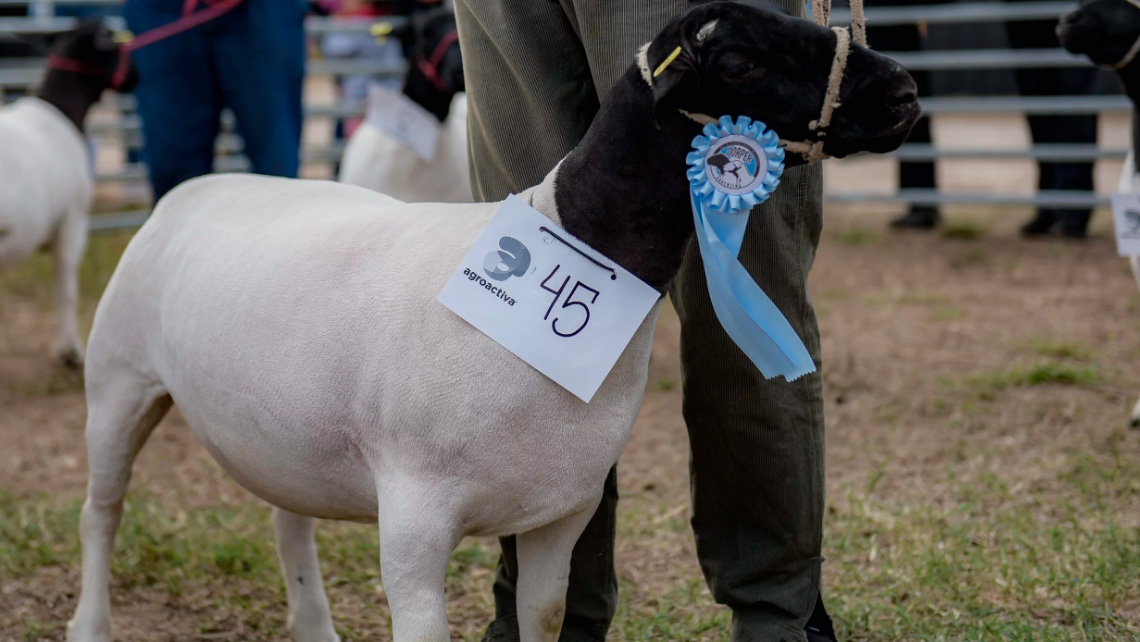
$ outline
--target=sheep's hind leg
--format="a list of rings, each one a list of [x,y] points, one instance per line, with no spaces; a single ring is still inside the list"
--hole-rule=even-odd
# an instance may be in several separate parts
[[[596,506],[590,509],[540,528],[517,536],[519,574],[517,596],[518,618],[522,642],[555,642],[559,637],[563,622],[573,548],[595,512]]]
[[[379,521],[381,574],[391,612],[394,642],[451,642],[444,600],[445,577],[450,555],[461,537],[453,515],[438,507],[438,497],[429,498],[406,487],[381,490],[381,507]]]
[[[81,513],[80,530],[82,557],[82,581],[80,597],[74,616],[68,627],[67,642],[110,642],[111,620],[109,586],[110,562],[116,534],[122,513],[123,501],[130,480],[133,461],[154,428],[172,405],[171,398],[162,390],[138,381],[133,377],[97,376],[105,373],[90,373],[88,380],[88,418],[86,432],[89,468],[88,494]]]
[[[54,353],[61,364],[70,369],[78,369],[83,365],[84,356],[78,328],[79,271],[87,240],[87,216],[82,212],[68,214],[60,226],[53,243],[54,275],[54,290],[59,318],[59,333],[54,345]]]
[[[289,610],[287,627],[294,642],[339,642],[331,617],[327,597],[324,590],[317,551],[314,539],[315,519],[275,508],[274,519],[278,555],[287,591]]]

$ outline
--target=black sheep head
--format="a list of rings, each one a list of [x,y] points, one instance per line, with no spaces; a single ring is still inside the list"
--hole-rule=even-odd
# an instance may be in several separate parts
[[[401,43],[405,57],[413,64],[410,73],[414,77],[419,73],[417,61],[430,61],[442,41],[456,31],[456,20],[453,10],[442,7],[413,15],[395,34]],[[436,68],[443,87],[438,89],[450,96],[465,90],[462,58],[458,42],[450,43]]]
[[[1140,37],[1140,7],[1123,0],[1084,0],[1079,8],[1061,17],[1057,30],[1058,39],[1066,49],[1073,53],[1087,56],[1094,62],[1101,65],[1112,66],[1122,61]]]
[[[59,35],[54,41],[50,49],[51,54],[81,63],[97,73],[89,73],[75,74],[80,81],[98,92],[111,88],[121,92],[131,92],[138,83],[139,76],[134,64],[128,60],[129,68],[122,84],[116,88],[111,85],[119,66],[121,56],[130,56],[115,42],[114,33],[99,19],[88,19],[83,21],[73,30]]]
[[[813,136],[809,125],[820,117],[837,42],[836,35],[828,29],[759,4],[717,1],[697,4],[674,19],[652,43],[647,53],[650,72],[657,71],[679,46],[681,53],[652,80],[658,120],[675,117],[678,110],[715,117],[744,115],[765,123],[785,140],[803,140]],[[824,152],[839,158],[859,151],[888,152],[900,146],[921,114],[913,79],[897,62],[852,43],[836,111],[826,134]]]

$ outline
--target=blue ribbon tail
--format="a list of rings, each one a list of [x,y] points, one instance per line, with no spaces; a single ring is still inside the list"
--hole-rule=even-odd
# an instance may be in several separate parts
[[[766,378],[782,376],[791,381],[816,370],[815,363],[803,342],[776,306],[755,282],[736,258],[748,219],[747,213],[737,214],[730,225],[727,217],[717,215],[716,226],[706,212],[703,202],[694,195],[693,209],[698,241],[712,305],[721,324],[732,339],[757,367]],[[717,233],[724,230],[732,248]]]

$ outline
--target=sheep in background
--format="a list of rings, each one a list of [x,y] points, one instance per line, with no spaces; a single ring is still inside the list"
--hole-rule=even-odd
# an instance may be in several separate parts
[[[1140,0],[1089,0],[1081,3],[1078,9],[1063,16],[1057,28],[1058,36],[1063,46],[1072,53],[1085,55],[1098,65],[1115,70],[1123,82],[1127,93],[1134,105],[1132,149],[1125,163],[1117,191],[1123,193],[1140,193],[1140,177],[1137,173],[1135,154],[1140,145],[1140,60],[1136,60],[1140,52]],[[1140,286],[1140,257],[1132,256],[1129,261],[1136,281]],[[1130,424],[1133,428],[1140,428],[1140,400],[1131,413]]]
[[[377,191],[407,202],[471,202],[473,198],[470,183],[467,150],[467,104],[454,13],[446,8],[414,15],[397,34],[411,63],[402,91],[403,95],[423,109],[427,127],[437,128],[438,138],[423,155],[389,135],[374,121],[382,115],[370,115],[356,130],[346,145],[338,180]],[[386,90],[374,87],[370,99],[370,112],[384,99]]]
[[[90,21],[61,36],[50,50],[49,68],[37,96],[24,98],[0,109],[0,268],[12,265],[42,248],[50,248],[54,255],[54,286],[59,315],[59,329],[53,352],[65,366],[76,368],[84,361],[77,320],[79,269],[86,245],[89,213],[94,191],[93,171],[84,132],[84,120],[93,103],[119,78],[118,90],[129,91],[137,81],[137,74],[114,41],[112,33],[98,21]]]
[[[658,300],[589,404],[584,403],[435,300],[501,203],[405,203],[352,185],[243,175],[219,175],[188,181],[164,197],[124,254],[96,314],[87,367],[89,487],[80,522],[83,557],[82,591],[68,635],[69,642],[105,642],[111,638],[110,562],[133,460],[160,419],[175,402],[202,444],[235,480],[276,507],[274,521],[289,604],[289,630],[297,642],[337,641],[312,535],[316,517],[378,523],[382,577],[392,615],[395,642],[450,641],[443,584],[451,552],[463,536],[519,534],[519,623],[523,642],[553,642],[561,629],[571,550],[601,498],[605,478],[626,445],[644,393]],[[702,114],[747,116],[767,123],[789,140],[808,139],[821,111],[840,40],[831,30],[742,2],[698,3],[671,21],[614,86],[581,144],[521,199],[599,253],[662,292],[677,272],[694,233],[686,160]],[[823,151],[839,156],[865,151],[889,152],[902,144],[920,113],[913,80],[895,61],[854,45]],[[691,52],[665,70],[670,51]]]

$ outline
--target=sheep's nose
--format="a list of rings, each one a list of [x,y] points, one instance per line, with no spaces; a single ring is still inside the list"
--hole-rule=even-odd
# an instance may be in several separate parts
[[[912,77],[908,73],[904,78],[900,79],[899,85],[897,86],[884,97],[885,104],[889,106],[898,106],[913,103],[918,100],[917,93],[917,87]]]

